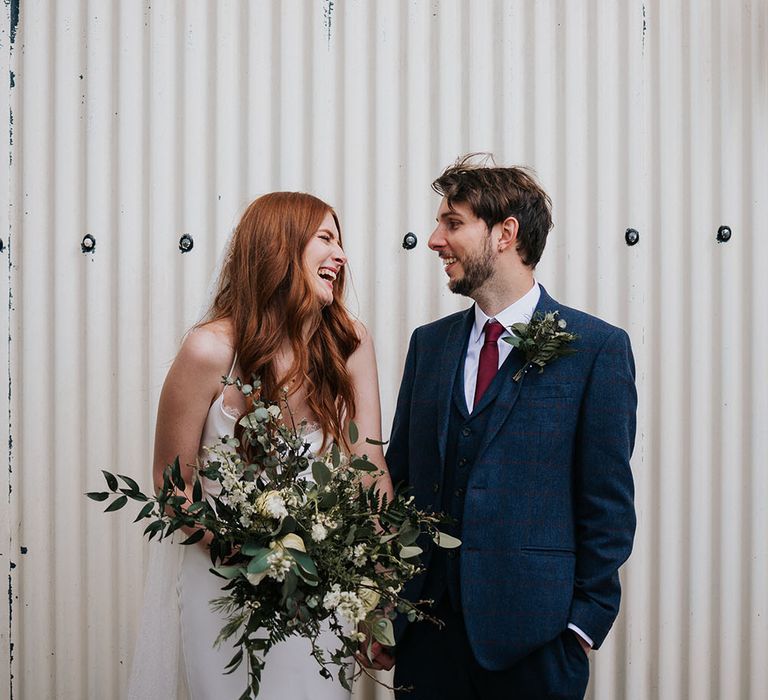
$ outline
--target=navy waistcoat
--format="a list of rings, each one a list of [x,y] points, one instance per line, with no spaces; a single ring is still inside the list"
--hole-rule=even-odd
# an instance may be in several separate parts
[[[461,539],[464,504],[469,474],[474,464],[497,394],[506,374],[504,365],[498,372],[478,404],[470,415],[467,408],[464,387],[464,359],[459,365],[453,386],[443,478],[443,491],[441,509],[455,522],[447,526],[441,526],[442,530]],[[452,607],[460,611],[460,565],[461,549],[445,550],[434,547],[424,589],[425,597],[438,602],[447,590]],[[512,381],[508,376],[506,381]]]

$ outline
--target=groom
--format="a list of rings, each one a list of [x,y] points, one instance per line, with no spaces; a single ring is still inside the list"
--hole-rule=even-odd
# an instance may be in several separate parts
[[[551,225],[550,199],[525,169],[473,165],[471,156],[448,168],[432,185],[443,198],[429,245],[441,258],[451,291],[474,299],[473,307],[416,329],[410,341],[387,457],[393,481],[408,484],[419,507],[445,511],[456,521],[447,531],[463,541],[459,550],[442,550],[423,542],[425,570],[403,593],[412,600],[434,599],[433,613],[444,622],[444,629],[423,621],[399,630],[394,683],[415,689],[397,696],[414,700],[487,700],[515,698],[582,698],[589,678],[588,653],[602,644],[618,612],[620,596],[618,569],[630,554],[635,526],[630,458],[635,436],[636,395],[633,358],[626,332],[553,300],[533,276]],[[535,313],[554,312],[576,338],[568,344],[574,353],[549,360],[542,374],[535,366],[514,379],[526,362],[523,353],[503,340],[512,324],[530,321]],[[376,645],[378,664],[387,667],[392,660]]]

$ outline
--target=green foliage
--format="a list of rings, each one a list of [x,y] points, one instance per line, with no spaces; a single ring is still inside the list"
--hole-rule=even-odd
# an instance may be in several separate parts
[[[570,356],[577,351],[567,345],[579,337],[565,330],[567,324],[564,319],[559,319],[559,310],[545,313],[536,312],[529,323],[520,323],[514,324],[510,327],[511,335],[502,339],[519,350],[524,355],[525,361],[524,365],[513,377],[514,381],[520,381],[531,366],[537,366],[542,374],[546,365],[560,357]]]
[[[135,522],[145,521],[144,534],[150,540],[172,537],[184,545],[195,545],[208,535],[212,574],[222,579],[222,596],[210,603],[226,622],[214,643],[230,640],[237,649],[223,672],[231,673],[245,662],[248,667],[248,686],[241,698],[256,697],[267,654],[275,644],[295,634],[308,638],[322,675],[332,679],[328,665],[339,666],[338,681],[348,688],[347,663],[365,639],[394,645],[392,620],[402,614],[411,621],[430,618],[423,609],[399,596],[404,584],[421,570],[419,538],[424,534],[442,547],[458,547],[459,541],[439,531],[442,516],[418,510],[405,490],[389,496],[378,491],[379,467],[364,455],[347,455],[335,444],[323,455],[311,455],[301,425],[295,426],[290,414],[285,421],[280,406],[260,400],[258,379],[249,384],[227,379],[253,399],[252,410],[238,421],[243,429],[238,439],[224,436],[218,445],[209,446],[209,459],[185,479],[178,458],[163,471],[162,485],[157,494],[145,494],[131,477],[103,472],[109,490],[86,493],[89,499],[102,503],[115,496],[105,511],[118,511],[131,500],[143,503]],[[316,644],[322,624],[330,626],[339,646],[328,655]],[[356,445],[360,438],[356,424],[349,423],[349,440]],[[216,496],[206,491],[203,478],[220,485]]]

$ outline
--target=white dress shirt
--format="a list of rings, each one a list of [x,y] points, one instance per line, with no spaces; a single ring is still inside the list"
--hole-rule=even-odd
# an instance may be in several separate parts
[[[507,329],[515,323],[529,323],[540,297],[541,292],[538,283],[534,280],[533,286],[525,295],[493,317],[488,316],[475,304],[475,320],[469,338],[467,347],[464,371],[464,379],[465,397],[468,410],[472,412],[474,405],[474,398],[479,362],[479,357],[484,341],[484,327],[487,321],[495,319]],[[509,337],[509,332],[501,335],[497,341],[499,352],[499,368],[512,351],[512,346],[503,340],[503,337]]]
[[[487,321],[495,320],[502,324],[507,329],[515,323],[528,323],[532,316],[538,303],[541,293],[538,283],[534,280],[533,286],[525,295],[493,317],[488,316],[475,304],[475,320],[469,336],[466,354],[464,372],[464,385],[466,405],[471,414],[474,406],[474,398],[479,362],[479,357],[484,341],[484,328]],[[507,333],[499,337],[497,342],[499,351],[498,366],[500,367],[510,354],[512,346],[502,339],[511,335]],[[591,638],[573,623],[569,623],[568,628],[574,631],[588,643],[590,647],[594,645]]]

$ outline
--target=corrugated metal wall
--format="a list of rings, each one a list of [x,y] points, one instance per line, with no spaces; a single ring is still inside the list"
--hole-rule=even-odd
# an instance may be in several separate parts
[[[354,280],[351,306],[375,333],[387,433],[410,330],[463,304],[445,291],[441,267],[425,246],[437,202],[428,185],[441,168],[465,151],[492,150],[500,162],[531,164],[554,199],[556,224],[537,276],[554,296],[628,329],[634,343],[640,398],[639,433],[634,460],[639,526],[635,552],[622,574],[626,589],[622,613],[607,644],[594,656],[591,698],[768,698],[768,392],[768,237],[768,57],[766,0],[564,0],[192,1],[24,0],[4,3],[0,71],[11,71],[2,106],[10,116],[9,159],[0,158],[0,235],[3,270],[0,299],[10,330],[0,352],[10,380],[0,410],[9,412],[8,468],[2,470],[1,562],[8,575],[8,600],[0,617],[1,697],[25,698],[118,698],[123,691],[140,607],[145,551],[130,517],[106,517],[81,494],[99,485],[101,467],[117,469],[148,483],[155,406],[162,380],[185,328],[195,319],[221,245],[248,200],[274,188],[311,190],[339,208]],[[418,248],[407,253],[400,244],[408,230],[420,236]],[[627,227],[639,231],[637,246],[624,242]],[[183,233],[195,242],[189,253],[178,249]],[[715,240],[724,224],[733,232],[728,243]],[[81,252],[87,234],[96,248]]]

